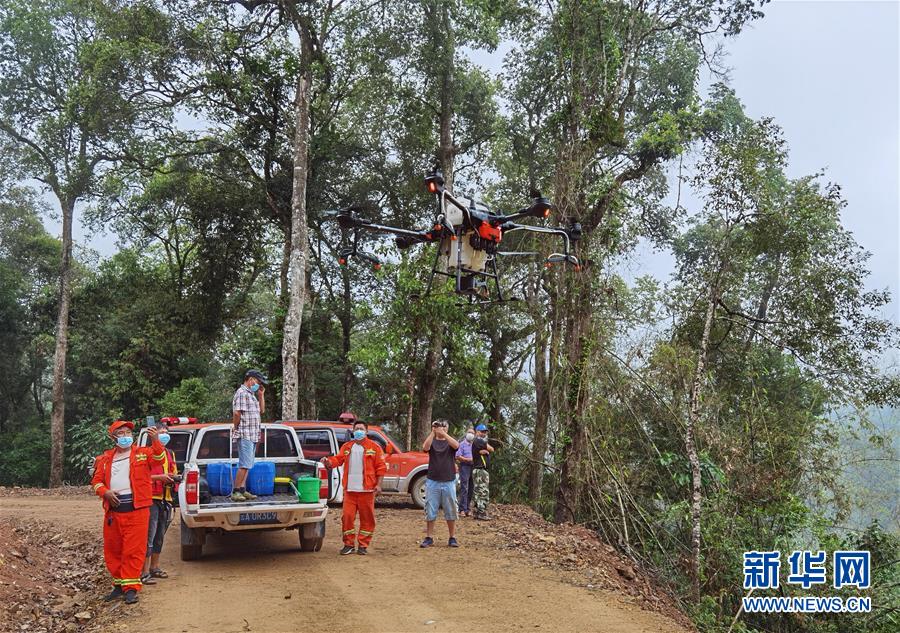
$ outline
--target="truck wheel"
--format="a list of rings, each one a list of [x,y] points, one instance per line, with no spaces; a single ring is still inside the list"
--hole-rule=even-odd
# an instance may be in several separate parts
[[[321,550],[323,543],[324,538],[304,539],[301,532],[300,539],[300,548],[302,552],[317,552]]]
[[[299,534],[300,548],[302,552],[316,552],[321,550],[323,544],[325,533],[325,520],[315,523],[302,525],[298,531]]]
[[[202,545],[187,545],[181,544],[181,555],[180,557],[182,561],[190,561],[200,559],[202,552]]]
[[[180,528],[181,560],[186,561],[196,560],[201,557],[203,544],[205,543],[205,530],[201,528],[189,528],[185,523],[182,517],[180,524]]]
[[[421,509],[425,509],[426,493],[426,476],[422,474],[412,481],[409,488],[411,497],[414,504]]]

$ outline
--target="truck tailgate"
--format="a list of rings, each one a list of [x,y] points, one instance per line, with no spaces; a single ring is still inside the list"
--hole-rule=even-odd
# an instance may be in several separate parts
[[[236,502],[231,500],[230,496],[212,496],[209,502],[200,505],[200,510],[215,508],[219,510],[223,509],[265,506],[295,506],[300,507],[307,506],[312,507],[317,504],[301,504],[298,502],[297,495],[292,493],[282,493],[273,495],[261,496],[255,500],[243,502]]]

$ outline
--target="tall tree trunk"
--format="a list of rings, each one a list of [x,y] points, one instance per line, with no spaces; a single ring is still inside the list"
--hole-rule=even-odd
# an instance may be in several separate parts
[[[414,366],[411,365],[407,374],[406,389],[407,400],[406,423],[406,451],[410,451],[412,446],[413,434],[414,408],[415,380],[415,375]]]
[[[508,344],[505,338],[497,331],[498,336],[492,337],[490,353],[488,360],[488,371],[487,384],[489,393],[486,411],[490,419],[490,423],[498,427],[494,437],[502,442],[505,442],[505,433],[502,427],[502,416],[501,385],[503,381],[503,360],[506,355]]]
[[[62,235],[63,249],[60,270],[59,303],[55,345],[52,393],[50,473],[49,483],[50,487],[59,487],[63,484],[65,429],[65,381],[68,338],[68,327],[71,287],[72,230],[75,200],[66,198],[60,198],[63,217]]]
[[[549,385],[546,365],[548,348],[547,323],[536,323],[534,365],[534,380],[536,395],[536,410],[532,448],[532,452],[528,480],[528,497],[532,507],[537,507],[540,500],[543,480],[544,462],[547,449],[547,431],[550,409]]]
[[[691,591],[694,602],[698,602],[700,594],[701,562],[700,558],[701,536],[701,527],[702,485],[700,463],[696,443],[696,432],[700,417],[702,391],[711,330],[719,297],[720,280],[726,265],[724,261],[710,286],[703,327],[690,394],[690,410],[685,432],[685,444],[686,452],[691,468],[691,586]]]
[[[782,269],[782,254],[778,253],[774,267],[768,276],[756,313],[756,317],[758,324],[756,328],[748,328],[748,332],[743,351],[744,356],[748,353],[758,330],[762,332],[765,328],[764,322],[768,313],[768,308],[775,289],[779,282]]]
[[[440,99],[438,160],[441,164],[446,188],[453,190],[455,150],[451,126],[453,113],[452,95],[455,49],[455,45],[448,7],[444,4],[440,4],[441,20],[441,28],[435,31],[438,37],[442,37],[442,59]],[[419,378],[416,416],[417,438],[418,442],[423,442],[431,428],[433,405],[438,381],[443,348],[444,326],[440,318],[434,318],[429,326],[428,339],[429,343]],[[445,264],[440,257],[439,264],[442,268]]]
[[[352,297],[349,271],[347,267],[341,268],[343,286],[341,314],[339,320],[341,325],[342,339],[342,363],[343,367],[342,376],[341,403],[342,410],[346,410],[349,406],[349,395],[353,378],[352,366],[349,359],[351,348],[352,320]]]
[[[300,68],[295,99],[295,112],[296,126],[293,157],[293,174],[291,212],[291,243],[288,308],[285,321],[282,354],[283,371],[282,420],[292,420],[297,418],[299,385],[299,338],[306,293],[306,272],[308,257],[308,246],[306,206],[306,190],[308,170],[309,124],[312,75],[311,70],[312,46],[308,33],[300,33]]]
[[[313,420],[318,419],[318,414],[316,396],[316,387],[315,374],[312,366],[307,360],[311,352],[311,339],[308,327],[303,327],[301,337],[299,355],[299,364],[300,368],[299,375],[303,385],[299,399],[299,414],[302,419],[309,420]]]
[[[583,269],[577,272],[567,271],[567,305],[569,311],[566,318],[565,338],[566,358],[564,393],[562,397],[563,411],[562,429],[563,447],[560,475],[556,496],[555,522],[575,521],[578,504],[579,476],[584,448],[584,421],[588,400],[589,367],[593,344],[592,322],[593,308],[590,276],[594,272]]]

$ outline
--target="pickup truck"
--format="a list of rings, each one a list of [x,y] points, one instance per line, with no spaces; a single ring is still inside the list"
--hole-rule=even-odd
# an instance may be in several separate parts
[[[178,490],[178,502],[181,520],[181,559],[186,561],[199,559],[208,535],[239,531],[298,530],[301,552],[320,551],[325,534],[325,523],[330,485],[329,475],[321,464],[305,458],[296,436],[290,428],[277,424],[263,424],[256,459],[275,463],[277,477],[315,476],[320,479],[319,498],[315,503],[300,503],[293,490],[275,490],[275,494],[260,497],[250,502],[234,502],[227,496],[210,495],[206,477],[207,467],[214,462],[237,464],[237,442],[231,438],[232,425],[228,424],[206,424],[197,428],[190,439],[187,458],[183,466],[183,481]],[[145,428],[139,438],[139,446],[148,443]]]

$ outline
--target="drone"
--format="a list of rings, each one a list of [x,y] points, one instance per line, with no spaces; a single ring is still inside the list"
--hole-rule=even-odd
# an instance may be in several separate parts
[[[360,230],[394,235],[396,245],[401,251],[422,243],[439,243],[424,296],[431,294],[436,275],[454,279],[454,292],[476,304],[497,303],[518,299],[505,297],[501,288],[498,258],[504,256],[539,256],[538,252],[500,251],[502,239],[511,233],[520,231],[556,236],[562,240],[562,252],[555,252],[546,257],[545,264],[548,268],[555,264],[571,265],[578,271],[581,263],[573,253],[573,246],[581,237],[581,225],[574,221],[568,229],[524,224],[517,222],[525,218],[546,219],[555,209],[554,205],[537,190],[530,191],[531,202],[529,206],[507,215],[493,212],[483,203],[472,197],[460,199],[447,189],[440,167],[436,165],[425,177],[426,189],[436,197],[436,216],[432,229],[418,230],[393,227],[370,222],[359,215],[366,207],[352,206],[335,212],[334,217],[344,232],[344,242],[338,254],[339,264],[347,265],[352,257],[366,261],[376,270],[381,268],[380,259],[358,248]]]

